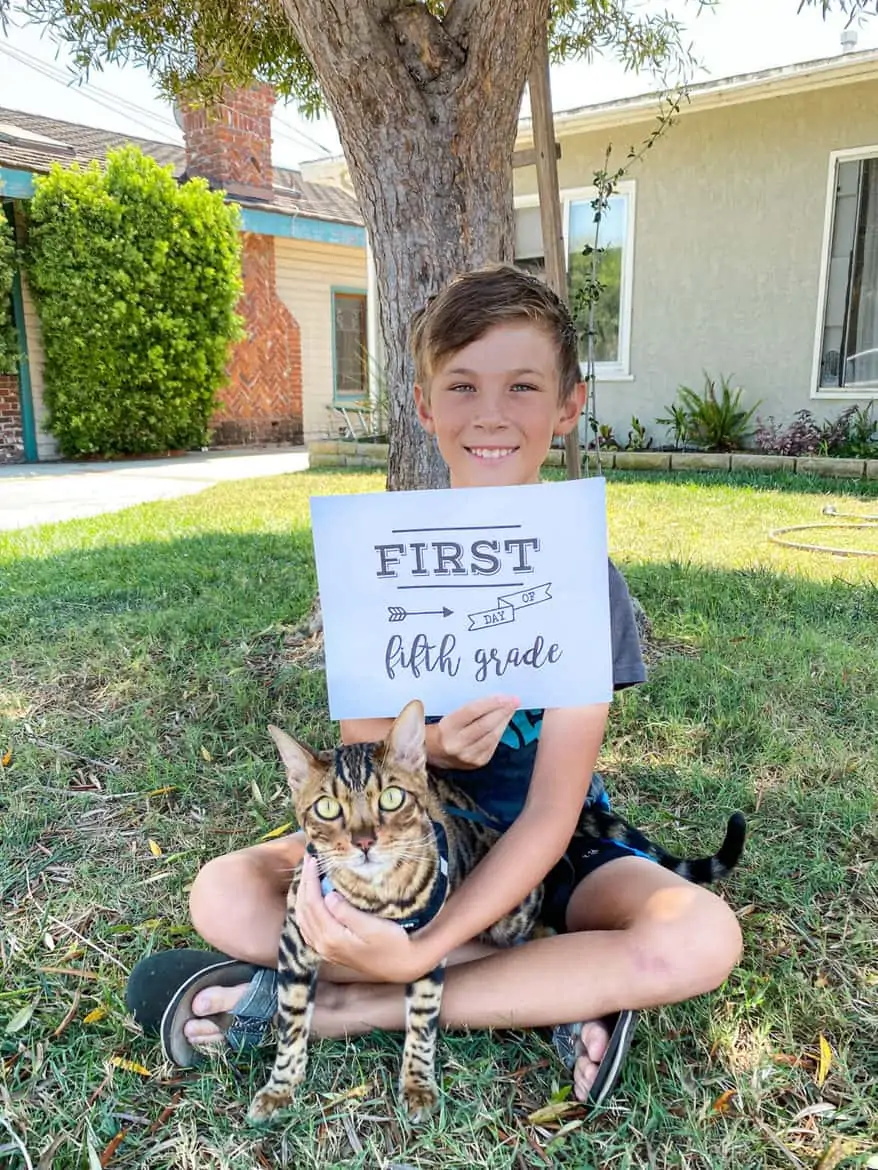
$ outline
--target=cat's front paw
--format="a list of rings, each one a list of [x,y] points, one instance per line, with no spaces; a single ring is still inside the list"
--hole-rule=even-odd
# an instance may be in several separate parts
[[[247,1117],[250,1122],[259,1124],[267,1122],[275,1112],[291,1104],[294,1091],[293,1087],[285,1088],[274,1087],[269,1085],[260,1090],[254,1098],[249,1108]]]
[[[439,1091],[435,1081],[417,1082],[410,1082],[401,1084],[401,1095],[409,1120],[414,1124],[422,1124],[426,1122],[438,1103],[439,1097]]]

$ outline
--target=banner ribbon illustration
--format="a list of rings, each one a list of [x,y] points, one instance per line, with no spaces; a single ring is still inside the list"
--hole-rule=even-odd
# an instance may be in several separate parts
[[[551,600],[550,588],[551,581],[538,586],[498,596],[497,606],[492,609],[468,615],[470,624],[467,631],[487,628],[502,624],[514,622],[516,610]]]

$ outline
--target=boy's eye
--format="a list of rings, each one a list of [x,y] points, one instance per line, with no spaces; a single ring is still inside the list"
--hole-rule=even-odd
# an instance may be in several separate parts
[[[517,392],[530,391],[537,391],[539,388],[532,384],[522,383],[515,383],[511,388],[512,390]]]
[[[397,786],[390,786],[382,791],[378,800],[378,804],[382,811],[389,812],[395,811],[401,807],[404,802],[406,794],[404,790]]]
[[[336,819],[341,815],[341,806],[339,802],[333,798],[328,796],[323,796],[318,799],[313,806],[313,810],[319,818],[329,821]]]
[[[474,392],[474,387],[470,384],[462,383],[450,386],[449,390],[456,393],[463,393]]]

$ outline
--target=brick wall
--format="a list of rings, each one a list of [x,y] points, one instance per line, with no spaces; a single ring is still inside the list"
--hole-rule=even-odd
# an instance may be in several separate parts
[[[301,345],[299,325],[277,296],[274,237],[243,233],[243,270],[244,292],[237,309],[244,318],[247,336],[235,349],[229,369],[230,382],[221,394],[223,405],[212,421],[215,444],[302,443],[303,434]]]
[[[0,463],[17,462],[23,459],[23,436],[18,381],[17,376],[0,374]]]

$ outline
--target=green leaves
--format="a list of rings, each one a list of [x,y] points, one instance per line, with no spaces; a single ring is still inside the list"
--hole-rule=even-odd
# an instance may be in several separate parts
[[[719,395],[714,380],[705,371],[703,395],[684,385],[678,388],[678,405],[672,409],[671,417],[657,420],[673,427],[676,438],[684,437],[698,446],[711,451],[731,451],[740,449],[753,430],[750,423],[759,403],[745,410],[740,404],[744,389],[740,387],[732,389],[731,379],[721,375]]]
[[[13,324],[11,296],[15,272],[16,258],[16,251],[12,227],[5,215],[0,210],[0,374],[16,372],[19,353],[17,333]]]
[[[238,213],[200,179],[179,186],[170,172],[132,146],[109,154],[104,171],[94,162],[85,169],[54,167],[48,176],[37,179],[31,210],[27,267],[43,325],[47,401],[51,414],[51,428],[64,455],[138,453],[203,446],[218,391],[224,380],[229,347],[242,333],[235,307],[241,291]]]

